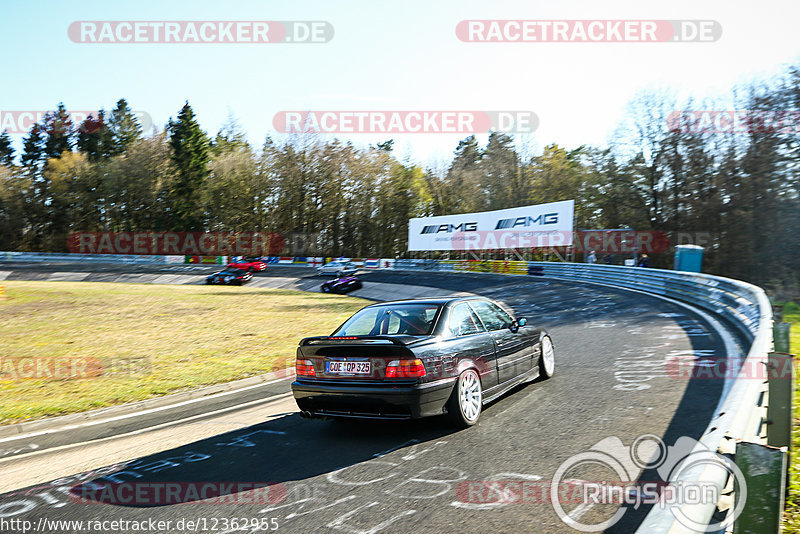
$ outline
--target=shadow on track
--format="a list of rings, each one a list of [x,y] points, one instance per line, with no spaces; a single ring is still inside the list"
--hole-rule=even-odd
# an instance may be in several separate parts
[[[286,494],[285,483],[327,474],[381,456],[385,453],[443,437],[457,431],[438,418],[410,421],[375,421],[363,422],[304,420],[295,412],[257,425],[216,436],[121,464],[117,471],[73,486],[70,492],[72,500],[81,503],[101,503],[138,508],[165,506],[218,498],[252,488],[269,487],[267,501],[279,502]]]

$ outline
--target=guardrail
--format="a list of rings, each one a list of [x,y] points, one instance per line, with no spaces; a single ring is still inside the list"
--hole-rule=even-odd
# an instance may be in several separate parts
[[[142,255],[87,254],[65,253],[9,252],[0,252],[0,262],[23,262],[40,263],[44,262],[65,263],[114,263],[137,264],[153,264],[184,263],[184,256]]]
[[[766,294],[761,288],[744,282],[705,274],[632,267],[590,264],[502,261],[403,260],[397,259],[395,269],[430,271],[492,272],[502,274],[517,274],[521,272],[557,280],[576,281],[644,292],[680,301],[710,312],[738,330],[750,344],[745,358],[737,363],[742,371],[727,384],[714,416],[699,441],[697,453],[703,452],[701,448],[735,457],[738,445],[753,443],[765,446],[769,438],[761,429],[766,425],[768,435],[770,421],[766,420],[764,408],[764,382],[745,375],[748,370],[766,367],[773,342],[773,322],[772,309]],[[643,534],[657,532],[697,532],[677,520],[676,516],[669,507],[653,506],[637,532]],[[721,496],[729,482],[729,473],[719,468],[712,472],[689,469],[679,473],[677,479],[666,481],[673,485],[702,481],[714,484]],[[697,524],[710,525],[718,513],[716,502],[682,506],[680,511]],[[778,451],[785,455],[785,449]]]
[[[110,263],[133,264],[198,264],[203,265],[226,264],[232,256],[164,255],[131,255],[109,254],[55,253],[27,252],[6,252],[0,251],[0,263],[18,263],[22,262],[39,263],[49,262],[56,263]],[[390,268],[394,265],[395,259],[367,258],[360,259],[348,258],[319,257],[299,256],[291,257],[268,256],[260,258],[271,266],[300,265],[315,267],[320,266],[329,261],[336,259],[352,260],[359,266],[367,269]]]

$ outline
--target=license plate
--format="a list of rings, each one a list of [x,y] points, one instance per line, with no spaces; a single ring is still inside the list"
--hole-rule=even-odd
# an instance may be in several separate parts
[[[326,364],[326,372],[332,374],[370,374],[371,370],[370,362],[340,361],[328,361]]]

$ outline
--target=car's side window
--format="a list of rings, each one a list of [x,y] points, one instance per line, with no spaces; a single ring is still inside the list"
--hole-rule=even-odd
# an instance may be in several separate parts
[[[501,330],[507,328],[511,325],[512,321],[511,317],[503,310],[491,302],[478,300],[469,302],[487,329],[491,331]]]
[[[459,303],[451,309],[449,320],[449,328],[453,335],[460,336],[472,334],[485,331],[483,326],[474,314],[471,308],[465,303]]]

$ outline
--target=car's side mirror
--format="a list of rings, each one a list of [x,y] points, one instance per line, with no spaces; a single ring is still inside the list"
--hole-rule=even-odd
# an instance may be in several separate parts
[[[527,324],[527,320],[524,318],[518,318],[517,320],[517,324],[520,326],[524,326]]]

